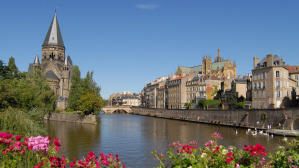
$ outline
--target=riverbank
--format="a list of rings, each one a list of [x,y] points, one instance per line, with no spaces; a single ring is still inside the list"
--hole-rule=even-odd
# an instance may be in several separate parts
[[[220,111],[212,110],[214,111],[202,110],[175,110],[159,109],[155,109],[132,107],[132,114],[141,115],[145,116],[161,118],[191,122],[206,124],[216,125],[229,127],[233,127],[261,131],[265,133],[281,136],[290,136],[295,137],[299,135],[299,131],[293,130],[292,129],[296,123],[293,119],[297,120],[298,116],[298,109],[294,109],[282,110],[278,109],[268,110],[247,110],[249,111],[241,110],[226,110]],[[269,116],[267,120],[263,121],[261,119],[263,115]],[[277,129],[281,122],[285,129]],[[270,124],[272,129],[267,129]]]
[[[71,122],[83,123],[90,124],[96,124],[96,116],[91,114],[89,115],[73,114],[54,113],[53,112],[50,116],[46,115],[44,117],[45,121],[46,120],[60,121]]]

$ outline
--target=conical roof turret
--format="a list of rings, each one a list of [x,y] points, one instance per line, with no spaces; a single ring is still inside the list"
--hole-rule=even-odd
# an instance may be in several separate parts
[[[38,54],[37,52],[35,59],[34,60],[34,64],[40,64]]]
[[[65,47],[63,41],[59,26],[56,14],[56,10],[55,13],[55,14],[52,21],[47,34],[45,38],[44,42],[42,46],[46,46],[51,45]]]
[[[65,66],[69,65],[68,64],[68,57],[66,55],[64,65]]]

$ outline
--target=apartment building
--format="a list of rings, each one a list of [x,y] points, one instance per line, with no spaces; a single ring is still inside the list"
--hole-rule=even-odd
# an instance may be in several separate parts
[[[185,104],[187,101],[187,96],[186,92],[187,88],[186,86],[186,82],[192,79],[196,76],[196,73],[191,73],[187,74],[184,74],[180,76],[176,77],[175,74],[166,84],[167,89],[168,87],[168,109],[183,109]]]
[[[285,62],[276,55],[269,54],[260,61],[258,57],[254,57],[254,69],[252,69],[252,108],[280,108],[284,106],[288,105],[288,101],[284,101],[291,97],[291,89],[289,86],[289,75],[288,70],[285,66]]]
[[[145,107],[153,108],[157,108],[158,99],[157,98],[158,91],[161,86],[163,86],[168,78],[169,77],[159,77],[161,78],[157,78],[154,82],[148,82],[146,86],[143,88],[142,95],[142,105]]]
[[[186,87],[187,87],[186,91],[187,97],[187,102],[191,102],[196,103],[201,99],[207,99],[207,87],[212,87],[214,90],[216,85],[218,90],[219,89],[221,88],[221,82],[222,82],[224,78],[219,77],[210,75],[206,75],[198,74],[191,80],[186,82]],[[211,97],[215,96],[216,95],[211,95]]]

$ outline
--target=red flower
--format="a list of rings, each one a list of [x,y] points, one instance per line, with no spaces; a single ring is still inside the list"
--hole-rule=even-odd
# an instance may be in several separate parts
[[[15,137],[16,141],[19,141],[21,139],[21,135],[20,137],[19,135]]]
[[[55,136],[54,138],[54,143],[56,151],[58,151],[59,150],[61,145],[60,144],[60,140],[58,140]]]

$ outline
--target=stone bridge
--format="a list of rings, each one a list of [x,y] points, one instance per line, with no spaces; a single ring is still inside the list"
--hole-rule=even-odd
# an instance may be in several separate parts
[[[132,112],[131,107],[133,106],[104,106],[103,108],[102,106],[102,111],[104,111],[104,113],[109,114],[114,113],[118,111],[125,111],[126,113],[130,113]]]

